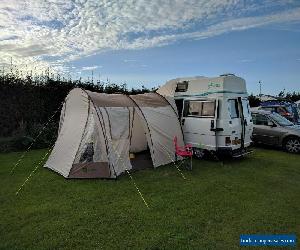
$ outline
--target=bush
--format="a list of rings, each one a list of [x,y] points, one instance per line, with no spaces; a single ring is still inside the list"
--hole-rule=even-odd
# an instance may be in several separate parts
[[[14,151],[25,150],[31,145],[34,140],[33,138],[29,136],[19,135],[19,136],[3,138],[0,139],[0,152],[7,152]]]
[[[36,149],[45,148],[49,147],[53,145],[56,139],[57,135],[58,125],[56,122],[51,122],[53,123],[49,123],[44,129],[44,124],[37,123],[30,126],[28,126],[27,133],[30,137],[35,138],[37,138],[32,148]]]
[[[13,145],[12,145],[13,143],[13,139],[15,138],[11,137],[7,137],[5,138],[0,138],[0,152],[7,152],[12,151]]]
[[[33,143],[34,139],[32,137],[28,136],[21,136],[14,138],[11,142],[11,148],[13,151],[18,150],[25,150]]]
[[[49,147],[53,145],[56,139],[58,126],[56,122],[49,123],[44,129],[44,125],[39,123],[33,124],[28,126],[25,131],[20,132],[19,130],[14,136],[8,137],[0,138],[0,152],[4,152],[17,151],[27,150],[32,143],[32,149],[38,149],[45,148]]]
[[[38,136],[32,147],[36,149],[52,146],[55,141],[57,136],[57,132],[60,114],[59,110],[63,101],[71,89],[78,87],[96,92],[115,93],[123,93],[127,94],[134,93],[142,93],[151,91],[143,86],[142,89],[133,89],[129,91],[126,84],[119,85],[112,83],[97,82],[97,84],[87,81],[78,80],[74,81],[65,79],[61,79],[59,75],[56,77],[52,75],[33,77],[29,74],[24,78],[20,78],[19,75],[12,72],[5,74],[0,75],[0,152],[4,152],[27,149],[25,148]],[[42,134],[39,133],[48,120],[55,112],[51,123],[44,129]],[[8,138],[1,141],[3,137]]]

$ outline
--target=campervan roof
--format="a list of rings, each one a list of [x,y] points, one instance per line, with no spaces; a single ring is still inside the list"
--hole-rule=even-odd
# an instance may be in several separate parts
[[[232,74],[226,74],[218,77],[206,77],[202,76],[177,78],[169,81],[166,84],[159,88],[157,92],[162,95],[167,96],[181,97],[184,96],[204,96],[216,94],[232,94],[247,95],[246,85],[245,80]]]

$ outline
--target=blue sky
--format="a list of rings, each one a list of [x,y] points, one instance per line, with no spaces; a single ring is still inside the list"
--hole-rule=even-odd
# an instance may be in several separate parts
[[[226,1],[176,0],[171,1],[163,0],[144,1],[114,0],[110,1],[90,0],[28,0],[24,1],[12,0],[0,1],[0,64],[6,68],[10,68],[10,58],[15,65],[24,72],[33,71],[40,75],[48,68],[63,75],[86,79],[94,72],[94,78],[119,83],[127,83],[129,87],[138,87],[142,86],[155,87],[170,79],[178,77],[199,75],[214,76],[229,72],[245,78],[249,93],[258,93],[258,80],[263,82],[263,92],[267,94],[278,94],[280,90],[293,91],[300,91],[300,1],[286,0],[245,1],[231,0]]]
[[[97,80],[100,73],[100,79],[104,81],[108,78],[112,81],[123,83],[124,81],[130,86],[139,86],[143,84],[148,87],[157,86],[170,79],[183,76],[194,76],[198,75],[215,76],[229,72],[240,76],[246,79],[249,93],[258,93],[259,89],[258,80],[262,82],[262,87],[264,93],[271,94],[278,94],[281,90],[286,89],[287,91],[300,90],[300,30],[296,31],[290,31],[267,28],[255,28],[249,30],[233,32],[201,40],[184,40],[171,45],[156,48],[137,50],[125,50],[105,53],[98,55],[85,58],[74,63],[77,66],[99,65],[102,66],[94,70],[94,75]],[[91,75],[91,69],[83,74],[86,75]]]

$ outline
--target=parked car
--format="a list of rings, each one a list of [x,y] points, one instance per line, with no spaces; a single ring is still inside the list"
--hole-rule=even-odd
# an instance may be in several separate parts
[[[284,101],[279,101],[275,100],[277,101],[268,101],[262,102],[260,107],[257,109],[262,110],[264,110],[278,113],[279,114],[295,124],[298,124],[299,116],[296,104]]]
[[[298,111],[300,111],[300,100],[296,101],[295,103],[297,106]]]
[[[297,110],[299,118],[298,121],[299,125],[300,123],[300,100],[298,101],[296,101],[295,103]]]
[[[265,144],[284,148],[287,151],[291,153],[300,153],[300,125],[295,125],[291,122],[277,113],[273,112],[260,110],[255,111],[251,111],[252,114],[252,118],[254,126],[252,137],[253,142]]]

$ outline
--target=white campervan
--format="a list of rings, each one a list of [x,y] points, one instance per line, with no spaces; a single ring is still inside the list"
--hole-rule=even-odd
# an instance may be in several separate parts
[[[197,77],[179,78],[169,81],[164,85],[158,89],[158,93],[163,96],[174,97],[182,127],[185,143],[193,144],[194,153],[197,157],[202,158],[206,152],[213,152],[217,155],[224,154],[236,157],[241,156],[248,153],[247,147],[251,145],[251,137],[253,129],[252,117],[250,112],[245,80],[232,74],[225,74],[218,77]]]

